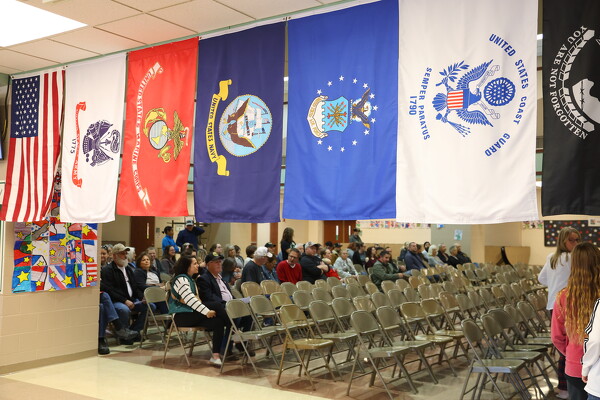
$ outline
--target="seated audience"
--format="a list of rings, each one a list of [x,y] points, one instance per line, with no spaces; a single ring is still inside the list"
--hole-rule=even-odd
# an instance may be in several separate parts
[[[210,246],[208,253],[210,254],[211,253],[216,253],[220,255],[223,255],[223,249],[221,245],[222,244],[216,243]]]
[[[157,255],[156,248],[154,247],[148,247],[145,252],[147,253],[150,259],[151,269],[158,271],[159,275],[161,272],[161,265],[160,260],[157,259]]]
[[[291,248],[287,254],[287,259],[282,261],[277,265],[276,270],[278,278],[281,283],[286,282],[290,282],[294,284],[302,280],[302,268],[299,262],[301,252],[295,248]]]
[[[254,252],[254,256],[252,260],[247,263],[242,271],[242,275],[241,280],[242,283],[250,281],[257,282],[259,285],[262,280],[266,279],[263,274],[262,266],[267,262],[268,258],[272,257],[272,254],[268,251],[266,247],[258,247]]]
[[[173,274],[173,269],[176,261],[175,257],[176,253],[175,247],[172,245],[168,245],[166,248],[161,260],[161,272],[167,273],[171,275]]]
[[[372,246],[368,248],[367,249],[365,253],[365,261],[364,266],[365,270],[369,270],[367,269],[370,268],[378,261],[377,248],[376,246]]]
[[[462,264],[457,256],[458,254],[458,249],[456,245],[452,245],[449,250],[450,254],[448,258],[447,264],[452,266],[456,268],[458,264]]]
[[[302,267],[302,272],[303,280],[314,284],[317,279],[324,279],[325,275],[329,268],[322,261],[317,255],[317,247],[315,243],[309,241],[305,245],[305,252],[302,256],[300,260],[300,264]]]
[[[205,232],[203,228],[195,226],[192,219],[187,219],[185,229],[181,230],[178,234],[176,242],[177,246],[181,246],[185,243],[189,243],[194,247],[197,251],[199,247],[199,242],[198,238]]]
[[[139,332],[143,329],[146,315],[146,304],[142,301],[144,288],[137,285],[132,268],[128,266],[127,255],[128,249],[123,244],[119,243],[112,247],[112,253],[113,261],[101,269],[101,273],[100,290],[106,292],[110,297],[119,316],[120,320],[122,326],[128,327],[132,330]],[[130,319],[133,319],[133,323],[129,327]]]
[[[429,248],[427,255],[427,261],[430,266],[442,265],[444,264],[438,256],[438,247],[432,244]]]
[[[408,252],[408,249],[410,242],[406,242],[405,241],[404,246],[401,250],[400,254],[398,258],[399,261],[404,261],[406,253]]]
[[[122,325],[119,316],[109,295],[105,292],[100,292],[99,317],[98,353],[98,354],[103,355],[110,354],[110,350],[105,338],[107,328],[109,323],[113,324],[115,336],[120,340],[125,341],[131,341],[136,338],[139,334],[138,332],[128,329]]]
[[[470,263],[472,262],[471,260],[466,253],[462,252],[461,245],[460,243],[456,243],[455,245],[457,248],[457,257],[459,261],[460,264]]]
[[[268,280],[272,280],[277,282],[279,283],[280,282],[276,271],[277,260],[276,256],[273,255],[269,257],[268,258],[265,264],[261,267],[264,279]],[[270,253],[273,254],[275,253]]]
[[[356,249],[353,253],[352,258],[352,262],[355,264],[359,264],[365,267],[366,259],[366,245],[362,244],[354,243],[350,243],[353,244]],[[350,250],[348,253],[350,254]]]
[[[244,261],[244,267],[249,262],[253,260],[255,251],[256,251],[257,247],[256,245],[250,245],[246,247],[245,251],[246,255],[246,259]]]
[[[409,244],[407,253],[405,255],[405,259],[404,259],[406,266],[406,274],[411,275],[413,270],[421,270],[427,267],[426,266],[419,256],[418,248],[416,242],[410,242]]]
[[[190,327],[201,326],[213,332],[212,339],[212,356],[209,361],[211,365],[219,367],[222,365],[220,357],[220,352],[224,337],[224,332],[228,319],[223,317],[223,315],[217,315],[216,311],[210,309],[199,300],[196,284],[192,277],[198,273],[198,264],[197,259],[183,256],[177,262],[174,267],[174,277],[171,282],[171,295],[168,299],[169,309],[169,313],[174,314],[174,321],[178,327]]]
[[[371,280],[381,289],[381,283],[386,280],[396,281],[397,280],[404,277],[403,273],[394,273],[392,267],[389,262],[390,260],[390,254],[385,250],[380,253],[379,258],[372,268]]]
[[[106,266],[109,262],[113,261],[109,258],[109,249],[108,245],[102,245],[100,251],[100,267]]]
[[[143,252],[137,257],[136,262],[137,267],[133,271],[135,280],[137,285],[145,290],[147,287],[154,286],[164,287],[164,283],[160,277],[160,272],[151,266],[149,255],[145,252]],[[167,303],[163,301],[164,302],[152,303],[151,306],[153,311],[157,309],[161,313],[168,313]]]
[[[430,246],[431,246],[430,242],[427,241],[423,244],[421,253],[423,254],[423,258],[424,256],[426,260],[427,259]]]
[[[441,243],[443,244],[439,244],[438,249],[438,256],[440,260],[441,260],[443,264],[448,264],[448,260],[449,256],[446,252],[447,248],[445,244]]]
[[[241,255],[241,249],[238,245],[234,245],[235,253],[235,257],[237,266],[240,270],[240,274],[241,273],[241,269],[243,269],[244,265],[244,259]]]
[[[341,254],[334,263],[333,266],[337,272],[340,278],[344,279],[345,278],[352,275],[357,275],[356,271],[351,260],[349,259],[347,250],[341,250]]]

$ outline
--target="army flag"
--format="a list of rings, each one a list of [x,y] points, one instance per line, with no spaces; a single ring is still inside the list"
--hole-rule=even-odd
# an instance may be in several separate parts
[[[62,194],[60,206],[60,213],[62,222],[90,222],[101,223],[114,221],[124,112],[126,52],[85,62],[69,65],[66,75],[65,114],[62,153]]]
[[[140,50],[129,53],[128,64],[126,119],[122,168],[118,191],[117,212],[122,215],[153,216],[188,216],[187,201],[187,187],[190,164],[190,151],[193,127],[198,38],[186,40]]]
[[[194,150],[194,186],[195,216],[198,221],[209,222],[279,222],[280,187],[285,46],[285,23],[278,23],[258,27],[241,32],[200,40],[199,55],[195,145]]]
[[[600,62],[600,3],[592,0],[576,0],[568,2],[553,0],[544,0],[543,5],[544,30],[543,35],[543,89],[544,111],[544,139],[542,201],[542,212],[544,216],[562,214],[600,215],[600,120],[600,72],[597,67]]]
[[[48,214],[54,189],[54,175],[59,161],[60,143],[60,129],[62,117],[64,77],[63,68],[50,70],[37,74],[20,76],[11,80],[11,119],[8,162],[6,176],[6,183],[0,216],[1,220],[17,222],[31,222],[43,220]]]
[[[286,169],[283,218],[310,220],[337,220],[395,218],[396,142],[397,119],[398,17],[397,0],[384,0],[373,3],[290,21],[288,27],[289,79]]]
[[[535,181],[536,93],[536,47],[537,1],[533,0],[429,0],[426,7],[421,0],[401,0],[400,5],[399,53],[401,61],[399,71],[399,102],[397,202],[397,220],[424,223],[481,224],[538,219]]]

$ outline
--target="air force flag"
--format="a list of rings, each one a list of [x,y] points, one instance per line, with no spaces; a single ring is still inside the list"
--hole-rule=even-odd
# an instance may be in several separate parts
[[[425,8],[421,0],[402,0],[400,4],[400,40],[399,51],[401,62],[399,70],[399,117],[398,140],[397,220],[426,223],[482,224],[538,219],[535,186],[536,54],[537,1],[532,0],[460,0],[456,1],[430,0]]]

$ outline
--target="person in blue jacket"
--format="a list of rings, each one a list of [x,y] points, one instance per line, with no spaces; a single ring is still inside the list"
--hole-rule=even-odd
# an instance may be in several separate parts
[[[174,231],[172,226],[166,226],[162,232],[166,235],[165,236],[162,241],[162,245],[163,255],[166,251],[167,246],[174,246],[176,252],[179,254],[180,250],[175,241],[173,238],[174,234]]]
[[[195,226],[193,220],[189,219],[186,221],[186,225],[185,229],[180,231],[176,240],[176,244],[181,247],[184,243],[189,243],[193,246],[195,250],[198,250],[199,238],[205,231],[203,228]]]

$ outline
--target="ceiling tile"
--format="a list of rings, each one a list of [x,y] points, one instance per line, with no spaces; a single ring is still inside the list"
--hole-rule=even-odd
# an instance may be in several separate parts
[[[9,68],[13,68],[18,70],[25,71],[51,66],[56,64],[56,62],[35,57],[26,54],[22,54],[11,50],[3,49],[5,50],[0,50],[0,64],[4,66]]]
[[[10,46],[8,49],[36,56],[55,61],[58,63],[63,63],[92,57],[99,55],[97,53],[84,50],[65,44],[46,39],[19,45]]]
[[[252,21],[253,19],[228,7],[210,0],[194,0],[194,1],[174,6],[151,12],[151,14],[189,28],[199,33]]]
[[[151,11],[171,6],[182,3],[188,2],[193,0],[112,0],[114,1],[128,6],[145,12]]]
[[[321,6],[322,4],[315,0],[255,0],[251,1],[243,0],[217,0],[217,1],[256,19],[260,19],[270,17],[277,15],[286,14],[314,7]]]
[[[144,43],[125,38],[96,28],[87,27],[74,31],[62,34],[52,37],[52,40],[82,48],[101,54],[106,54],[126,50],[144,45]]]
[[[19,70],[12,68],[7,67],[0,65],[0,73],[6,74],[10,75],[15,73],[22,72],[22,70]]]
[[[136,16],[120,20],[97,26],[99,28],[143,43],[150,44],[175,39],[194,34],[195,32],[157,18],[150,15],[143,14]]]
[[[140,14],[138,10],[126,6],[115,2],[111,0],[63,0],[44,4],[43,0],[30,0],[22,2],[28,4],[89,25],[95,25]]]

